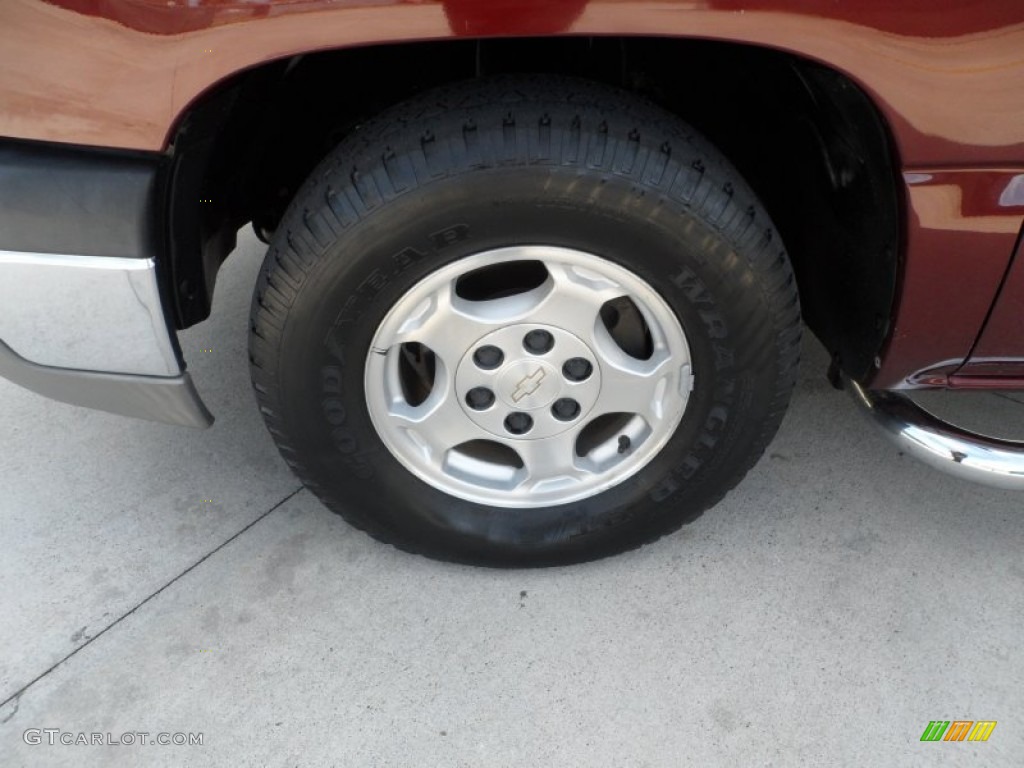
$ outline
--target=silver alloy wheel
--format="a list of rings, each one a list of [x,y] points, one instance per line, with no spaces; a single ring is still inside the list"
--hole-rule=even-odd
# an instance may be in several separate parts
[[[364,381],[368,410],[377,433],[398,461],[424,482],[453,496],[494,507],[525,508],[564,504],[592,496],[617,485],[643,468],[666,444],[682,418],[693,384],[689,347],[680,322],[661,296],[637,275],[599,256],[571,249],[549,246],[518,246],[485,251],[458,260],[425,277],[393,306],[375,333],[366,362]],[[491,298],[466,297],[459,281],[486,268],[518,262],[542,266],[547,275],[523,291]],[[648,340],[645,356],[628,354],[609,328],[602,310],[626,296],[639,312]],[[416,393],[407,382],[413,355],[425,385]]]

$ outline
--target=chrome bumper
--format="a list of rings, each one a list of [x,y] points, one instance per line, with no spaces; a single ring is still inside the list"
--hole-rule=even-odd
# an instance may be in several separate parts
[[[0,377],[56,400],[124,415],[179,425],[205,428],[213,421],[183,367],[162,306],[154,259],[64,255],[0,251]]]
[[[851,380],[844,378],[843,384],[864,413],[894,442],[908,454],[946,473],[964,479],[994,487],[1024,491],[1024,443],[992,438],[958,428],[939,419],[903,395],[895,392],[866,390]]]

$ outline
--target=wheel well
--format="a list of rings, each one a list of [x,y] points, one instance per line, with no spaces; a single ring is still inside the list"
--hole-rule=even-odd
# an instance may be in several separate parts
[[[889,330],[899,270],[901,210],[897,191],[896,162],[887,126],[868,96],[844,74],[790,54],[748,45],[679,39],[550,37],[409,43],[323,52],[275,62],[241,73],[198,99],[179,122],[172,136],[167,184],[168,261],[165,274],[174,294],[177,327],[184,328],[207,317],[217,270],[234,246],[237,229],[249,220],[264,236],[272,232],[296,190],[316,165],[352,127],[389,106],[430,86],[498,73],[531,72],[568,74],[609,83],[643,95],[683,118],[711,139],[736,165],[768,208],[792,258],[806,321],[849,375],[861,379],[869,373]]]

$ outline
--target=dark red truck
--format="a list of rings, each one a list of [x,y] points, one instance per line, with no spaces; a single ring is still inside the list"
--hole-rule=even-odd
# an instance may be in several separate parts
[[[832,353],[831,375],[908,451],[966,479],[1024,488],[1024,446],[968,433],[934,419],[904,396],[913,388],[1024,389],[1024,7],[1019,0],[486,1],[290,0],[5,0],[0,6],[0,375],[42,394],[80,405],[181,425],[204,426],[212,421],[188,375],[175,332],[206,318],[219,266],[248,222],[270,246],[251,303],[250,361],[256,400],[285,459],[325,504],[374,536],[432,557],[496,565],[541,565],[584,560],[639,546],[691,520],[722,497],[763,453],[788,406],[805,323]]]

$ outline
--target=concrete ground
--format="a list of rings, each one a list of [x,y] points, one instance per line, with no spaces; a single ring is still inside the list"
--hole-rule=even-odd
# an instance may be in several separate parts
[[[439,564],[380,545],[328,512],[291,476],[264,429],[249,389],[245,344],[249,295],[264,248],[247,236],[223,271],[213,318],[181,336],[197,384],[219,421],[206,433],[150,424],[52,403],[0,381],[0,732],[0,766],[523,766],[1019,766],[1024,752],[1024,496],[955,481],[899,455],[823,378],[825,354],[809,340],[798,391],[783,427],[760,464],[722,504],[677,534],[629,555],[566,569],[500,572]],[[1024,397],[976,394],[928,398],[969,425],[1024,437]],[[202,732],[203,746],[93,745],[25,744],[25,731],[33,728],[75,733]],[[929,720],[998,720],[988,743],[921,743]]]

